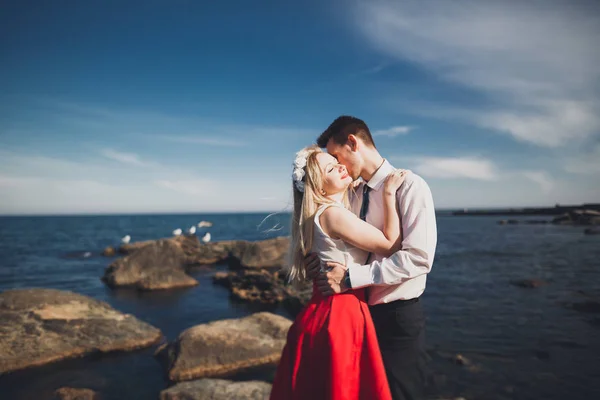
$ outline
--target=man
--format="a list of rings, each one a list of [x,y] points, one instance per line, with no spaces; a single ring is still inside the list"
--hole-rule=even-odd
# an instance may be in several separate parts
[[[420,300],[426,284],[426,278],[432,266],[437,240],[436,220],[433,201],[429,187],[421,177],[411,172],[397,193],[397,204],[401,215],[402,249],[388,258],[370,253],[365,265],[344,265],[332,262],[327,263],[329,271],[317,277],[317,285],[322,294],[329,295],[340,293],[349,289],[367,287],[368,300],[393,398],[397,400],[411,400],[423,398],[426,378],[426,359],[424,336],[425,320]],[[367,125],[360,119],[348,116],[340,116],[318,138],[317,143],[344,164],[354,180],[361,176],[363,182],[355,188],[356,195],[351,196],[352,211],[379,229],[383,229],[383,183],[387,175],[394,170],[393,166],[379,154]],[[314,277],[320,272],[320,260],[312,253],[305,258],[309,276]]]

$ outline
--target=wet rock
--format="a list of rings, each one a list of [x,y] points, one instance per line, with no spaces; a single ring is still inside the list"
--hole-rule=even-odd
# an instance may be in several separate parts
[[[116,255],[116,251],[112,246],[108,246],[103,250],[102,255],[106,257],[113,257]]]
[[[277,304],[283,301],[287,296],[287,291],[281,278],[279,272],[271,273],[266,270],[262,269],[260,270],[245,270],[237,272],[223,273],[218,273],[214,275],[213,282],[228,288],[233,298],[243,301],[266,304]]]
[[[283,301],[283,306],[291,315],[295,317],[311,299],[313,291],[311,287],[307,287],[302,289],[288,289],[288,295]]]
[[[261,312],[244,318],[222,320],[195,326],[186,330],[180,334],[177,340],[158,349],[156,355],[166,369],[169,379],[173,381],[181,381],[209,377],[224,377],[254,368],[269,365],[274,365],[279,361],[289,328],[292,322],[286,318],[267,312]]]
[[[230,269],[263,268],[280,269],[286,266],[286,260],[290,242],[288,237],[277,238],[253,242],[238,242],[232,250],[229,260],[229,265]]]
[[[160,400],[263,400],[267,400],[270,394],[272,385],[266,382],[256,381],[252,381],[236,382],[227,380],[215,379],[200,379],[200,380],[178,383],[172,387],[162,391],[160,395]]]
[[[118,252],[123,255],[126,255],[131,254],[146,246],[151,244],[154,241],[143,241],[139,242],[135,242],[131,243],[123,244],[119,247]]]
[[[587,228],[584,230],[584,234],[587,235],[599,235],[600,233],[600,228]]]
[[[99,400],[100,396],[94,391],[90,389],[65,387],[63,387],[55,391],[54,396],[54,400]]]
[[[523,288],[537,288],[542,286],[547,285],[547,282],[539,279],[522,279],[518,280],[512,280],[510,283],[515,286]]]
[[[468,366],[469,366],[472,364],[470,360],[465,357],[461,354],[457,354],[454,358],[454,362],[459,365]]]
[[[159,341],[162,335],[159,330],[127,314],[122,314],[105,303],[75,293],[50,289],[23,289],[21,290],[10,290],[0,293],[0,374],[74,357],[82,356],[92,353],[103,353],[115,351],[127,351],[147,347]]]
[[[562,215],[555,217],[552,221],[552,223],[562,225],[600,225],[600,212],[593,210],[587,210],[573,210],[566,213]]]
[[[116,260],[106,269],[102,280],[111,287],[129,286],[144,290],[152,290],[167,289],[194,286],[199,282],[187,274],[185,269],[189,259],[184,249],[185,241],[170,239],[162,239],[148,244],[127,256]]]

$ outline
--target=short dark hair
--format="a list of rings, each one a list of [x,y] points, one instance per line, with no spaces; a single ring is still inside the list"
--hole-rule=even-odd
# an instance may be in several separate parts
[[[350,116],[340,116],[334,120],[324,132],[317,138],[317,145],[322,148],[325,148],[330,139],[333,139],[335,143],[342,145],[346,144],[349,135],[352,134],[360,138],[365,143],[374,147],[375,145],[372,136],[368,127],[364,121],[358,118]]]

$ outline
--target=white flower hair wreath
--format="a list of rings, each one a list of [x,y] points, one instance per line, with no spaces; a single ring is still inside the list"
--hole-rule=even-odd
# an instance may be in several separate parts
[[[293,166],[294,166],[292,177],[294,184],[298,191],[303,193],[304,191],[305,182],[303,180],[305,176],[305,169],[307,162],[307,158],[310,152],[305,149],[303,149],[296,153],[296,155]]]

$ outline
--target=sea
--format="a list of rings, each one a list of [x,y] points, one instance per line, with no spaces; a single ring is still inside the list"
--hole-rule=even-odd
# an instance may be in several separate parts
[[[430,398],[500,399],[589,400],[600,398],[600,235],[584,235],[582,227],[524,224],[499,225],[497,216],[453,216],[448,211],[437,214],[438,244],[434,263],[422,298],[427,318],[427,347],[430,358]],[[168,237],[175,228],[185,229],[203,220],[213,222],[213,227],[198,229],[197,236],[210,231],[213,241],[237,239],[256,241],[289,234],[289,214],[232,213],[228,214],[58,216],[0,217],[0,290],[37,287],[69,290],[106,302],[119,311],[132,314],[160,329],[169,342],[187,328],[214,320],[242,317],[263,310],[291,317],[282,307],[264,308],[234,301],[226,289],[212,283],[212,274],[227,268],[224,264],[193,273],[200,283],[197,287],[168,291],[142,292],[131,289],[110,289],[100,280],[105,268],[114,260],[100,255],[105,246],[119,246],[121,237],[130,235],[133,242]],[[98,355],[63,361],[0,376],[0,399],[51,399],[53,391],[62,386],[90,388],[99,392],[103,399],[158,399],[160,391],[170,386],[164,371],[153,355],[155,347],[139,351]],[[259,379],[272,380],[273,370],[231,377],[235,380]],[[513,283],[524,279],[542,280],[545,284],[535,288],[524,288]]]

